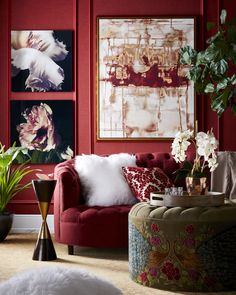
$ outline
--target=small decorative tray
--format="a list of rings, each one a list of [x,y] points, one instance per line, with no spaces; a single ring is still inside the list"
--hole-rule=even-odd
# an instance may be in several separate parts
[[[164,206],[169,207],[193,207],[197,206],[202,207],[220,206],[224,205],[224,202],[225,196],[223,193],[219,192],[209,192],[205,195],[195,195],[189,196],[185,191],[183,196],[163,195],[163,200]]]

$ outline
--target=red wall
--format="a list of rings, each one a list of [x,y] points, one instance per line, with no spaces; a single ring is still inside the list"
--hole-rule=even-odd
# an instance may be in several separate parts
[[[1,22],[0,31],[1,40],[0,45],[0,103],[2,111],[0,117],[0,140],[5,144],[9,144],[9,99],[73,99],[75,103],[75,137],[76,153],[96,153],[100,154],[116,152],[165,151],[170,151],[170,141],[149,140],[145,141],[96,141],[96,16],[197,16],[197,49],[203,48],[207,37],[205,26],[206,20],[217,21],[221,8],[226,8],[231,18],[236,15],[236,11],[232,0],[197,0],[193,1],[185,0],[167,0],[163,1],[149,0],[119,0],[49,0],[45,1],[31,0],[0,0],[0,18]],[[10,31],[18,29],[64,29],[73,30],[74,34],[74,91],[67,93],[10,93],[10,76],[9,72],[10,66]],[[236,126],[236,118],[228,111],[219,119],[215,113],[210,110],[208,98],[199,96],[197,100],[197,118],[199,122],[199,129],[205,131],[213,127],[214,131],[220,142],[220,150],[236,150],[236,138],[232,135]],[[14,198],[10,208],[16,213],[33,213],[38,211],[33,191],[29,190]],[[53,172],[54,165],[41,165],[34,168],[40,167],[46,173]]]

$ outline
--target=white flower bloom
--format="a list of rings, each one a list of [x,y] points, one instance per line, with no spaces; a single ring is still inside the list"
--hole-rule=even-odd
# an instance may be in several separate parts
[[[11,47],[16,50],[23,48],[33,48],[42,52],[55,61],[64,60],[69,52],[66,50],[66,46],[63,42],[59,42],[58,40],[53,37],[53,31],[49,30],[35,31],[37,30],[33,31],[12,31],[11,34]]]
[[[196,141],[202,142],[208,139],[208,135],[205,133],[203,132],[199,132],[197,133],[195,139],[196,137]]]
[[[188,140],[192,137],[193,133],[193,131],[188,130],[183,132],[178,132],[172,144],[172,152],[171,152],[174,157],[174,158],[177,163],[180,162],[184,161],[186,157],[185,153],[188,147],[191,144]]]
[[[212,156],[214,157],[208,159],[208,165],[210,169],[210,172],[214,171],[217,167],[218,165],[216,156]]]
[[[217,158],[214,150],[218,147],[218,142],[215,137],[212,131],[206,133],[204,132],[198,132],[195,137],[196,145],[196,157],[195,161],[199,162],[198,168],[195,167],[195,169],[200,169],[200,158],[204,156],[203,166],[207,162],[211,172],[215,170],[218,165],[217,162]],[[188,130],[183,132],[178,132],[172,144],[172,154],[176,162],[183,162],[186,157],[186,152],[193,139],[193,131]],[[201,167],[202,172],[205,167]]]
[[[56,64],[51,58],[39,51],[35,49],[29,48],[23,48],[16,50],[12,49],[12,65],[19,69],[24,70],[29,69],[29,75],[25,82],[26,89],[29,88],[33,91],[47,91],[51,89],[56,90],[60,90],[62,84],[64,80],[64,73],[63,69]]]
[[[206,162],[207,161],[208,161],[210,157],[214,152],[218,145],[218,141],[215,138],[213,133],[211,132],[203,133],[205,132],[199,132],[196,136],[196,138],[197,152],[199,156],[203,156]]]

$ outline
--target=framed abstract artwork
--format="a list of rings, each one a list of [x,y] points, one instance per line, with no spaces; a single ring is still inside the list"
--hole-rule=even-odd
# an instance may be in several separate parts
[[[33,92],[37,91],[42,92],[59,92],[72,91],[73,84],[72,81],[72,31],[68,30],[24,30],[18,31],[11,31],[11,83],[13,92]]]
[[[195,115],[195,97],[193,83],[185,77],[187,68],[179,64],[179,49],[186,45],[195,46],[195,17],[189,17],[179,18],[175,17],[142,18],[138,17],[123,18],[117,17],[97,17],[97,140],[168,139],[173,138],[179,130],[194,129]]]
[[[10,103],[10,128],[11,144],[16,143],[16,146],[20,146],[26,149],[21,154],[21,156],[24,161],[29,158],[31,163],[43,164],[44,163],[58,163],[72,158],[74,154],[73,150],[74,144],[74,102],[70,100],[12,100]]]

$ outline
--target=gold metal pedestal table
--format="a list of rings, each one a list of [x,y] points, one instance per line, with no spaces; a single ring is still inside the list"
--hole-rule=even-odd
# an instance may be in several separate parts
[[[47,221],[46,222],[48,212],[56,183],[56,180],[43,180],[39,179],[37,180],[32,180],[32,183],[36,197],[37,197],[39,209],[42,217],[42,224],[40,229],[33,256],[32,260],[48,261],[57,259],[56,253],[51,238],[50,232],[48,228]]]

